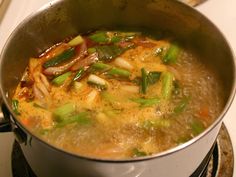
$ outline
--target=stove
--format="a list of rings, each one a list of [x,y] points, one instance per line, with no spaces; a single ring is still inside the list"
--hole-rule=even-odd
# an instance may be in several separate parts
[[[236,119],[233,118],[236,114],[236,98],[224,119],[224,123],[218,136],[217,141],[199,167],[190,177],[236,177],[236,170],[234,174],[233,172],[236,168],[236,164],[234,164],[234,159],[236,159],[236,153],[232,153],[236,148]],[[236,15],[235,10],[236,4],[236,0],[206,0],[208,1],[200,0],[179,0],[188,3],[192,6],[204,1],[205,2],[195,7],[211,20],[222,31],[235,53],[236,51]],[[14,137],[12,133],[0,133],[0,177],[37,177],[30,168],[25,159],[18,143],[14,141]],[[6,40],[14,28],[28,15],[51,0],[20,0],[22,1],[14,0],[0,0],[0,50],[1,50]]]

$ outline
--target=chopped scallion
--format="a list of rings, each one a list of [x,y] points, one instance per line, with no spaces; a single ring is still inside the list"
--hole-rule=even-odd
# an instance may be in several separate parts
[[[80,125],[89,125],[93,122],[92,121],[88,113],[89,112],[83,112],[79,113],[70,117],[67,117],[69,118],[61,122],[60,122],[55,126],[58,128],[60,128],[65,126],[69,124],[76,123]]]
[[[52,58],[44,63],[43,66],[45,68],[51,67],[57,65],[70,59],[75,55],[75,48],[70,48],[66,50],[60,54]]]
[[[93,74],[92,74],[90,75],[89,75],[88,79],[88,83],[91,84],[98,85],[96,86],[101,86],[105,88],[106,88],[107,84],[107,81],[102,78],[99,77]]]
[[[131,74],[129,71],[123,69],[117,68],[113,67],[115,68],[110,69],[107,73],[109,75],[117,76],[120,77],[124,77],[128,78]]]
[[[80,44],[84,42],[84,41],[81,35],[79,35],[77,36],[68,42],[69,45],[71,46],[75,46]]]
[[[87,51],[89,54],[95,53],[96,52],[96,48],[92,47],[90,48],[88,48]]]
[[[191,126],[192,132],[194,136],[198,135],[199,134],[205,130],[203,129],[205,129],[203,124],[200,120],[194,119],[196,120],[193,120],[190,126]]]
[[[155,104],[159,104],[160,103],[160,99],[158,98],[131,98],[130,100],[139,104],[140,104],[141,107],[147,107],[155,105]]]
[[[18,109],[19,105],[19,101],[15,99],[13,99],[12,102],[12,108],[15,114],[20,115],[20,113]]]
[[[184,111],[189,102],[189,98],[185,97],[178,103],[178,104],[174,109],[174,113],[178,114]]]
[[[145,156],[148,154],[146,152],[142,151],[141,152],[138,148],[134,148],[132,151],[133,155],[133,157],[140,157]]]
[[[58,86],[62,85],[65,81],[72,73],[73,72],[68,71],[70,72],[67,72],[59,76],[58,76],[52,80],[52,83]]]
[[[175,43],[173,43],[169,48],[163,58],[163,62],[166,63],[176,63],[178,56],[180,52],[180,50],[179,46]]]
[[[162,98],[167,99],[169,99],[171,96],[172,91],[173,87],[173,83],[174,75],[172,73],[168,72],[164,72],[164,74],[163,72],[161,76],[162,84],[162,91],[161,89]]]
[[[66,104],[61,106],[54,110],[53,113],[54,116],[56,121],[59,122],[60,122],[66,119],[73,113],[76,111],[76,105],[72,103],[68,103]]]
[[[92,66],[93,69],[97,71],[102,71],[110,69],[112,66],[107,64],[105,64],[101,62],[96,62],[98,63],[94,63]]]
[[[73,81],[75,81],[81,78],[83,75],[85,71],[84,68],[80,68],[77,72],[74,78],[73,77]]]
[[[95,42],[100,43],[105,43],[109,42],[109,37],[106,32],[102,31],[99,31],[95,33],[90,35],[89,38]]]
[[[149,72],[147,77],[148,81],[148,85],[149,83],[151,85],[156,83],[159,79],[161,75],[161,73],[160,72],[152,71],[153,72]]]
[[[165,118],[157,118],[159,119],[151,120],[145,120],[143,123],[142,127],[146,130],[152,130],[154,128],[166,128],[170,127],[171,123],[170,120],[169,120]]]

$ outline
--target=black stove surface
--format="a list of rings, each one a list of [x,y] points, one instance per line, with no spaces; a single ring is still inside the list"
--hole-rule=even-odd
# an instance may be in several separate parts
[[[233,175],[233,167],[234,163],[233,156],[233,150],[231,141],[228,133],[226,128],[223,124],[219,134],[216,142],[212,148],[199,166],[196,170],[190,177],[232,177]],[[13,177],[37,177],[32,170],[28,164],[24,156],[19,144],[15,141],[13,145],[12,156],[12,171]]]

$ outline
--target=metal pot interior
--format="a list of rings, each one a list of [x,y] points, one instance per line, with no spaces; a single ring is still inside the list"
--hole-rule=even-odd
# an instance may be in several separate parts
[[[79,33],[84,33],[94,29],[115,29],[119,28],[130,29],[145,29],[158,36],[160,31],[164,31],[164,34],[170,34],[174,36],[186,47],[196,53],[203,62],[216,73],[219,78],[222,85],[224,85],[224,94],[223,98],[226,106],[223,112],[225,112],[233,98],[233,93],[235,89],[235,66],[233,57],[229,46],[219,30],[208,20],[202,15],[190,7],[179,2],[171,0],[145,0],[141,1],[131,0],[90,0],[86,1],[80,0],[59,0],[51,3],[45,6],[25,20],[20,24],[12,34],[4,48],[1,57],[0,75],[1,81],[1,89],[4,100],[12,114],[15,115],[11,109],[11,97],[28,63],[28,58],[37,56],[42,52],[49,47],[69,36],[75,35]],[[222,115],[218,120],[222,118]]]

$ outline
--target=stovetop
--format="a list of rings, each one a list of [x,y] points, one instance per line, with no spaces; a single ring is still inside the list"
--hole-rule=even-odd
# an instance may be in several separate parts
[[[222,32],[225,36],[231,46],[233,51],[236,52],[236,12],[235,14],[236,0],[208,0],[196,8],[210,19]],[[33,12],[44,4],[50,1],[50,0],[0,0],[0,50],[1,50],[6,40],[14,28],[28,15]],[[11,157],[14,140],[12,133],[2,133],[0,136],[0,177],[12,177],[11,162]],[[232,146],[235,151],[236,149],[236,120],[234,117],[236,114],[236,98],[231,107],[226,115],[224,119],[224,123],[229,133],[232,142]],[[232,177],[227,175],[225,167],[228,167],[229,162],[227,160],[222,164],[227,164],[223,168],[219,177]],[[235,172],[233,176],[236,177],[236,164],[234,164],[234,168]],[[210,164],[214,169],[214,161],[211,160]],[[230,156],[227,150],[226,155]],[[234,152],[234,154],[234,160],[236,157]],[[211,175],[206,177],[212,177]],[[226,176],[221,176],[225,174]],[[186,0],[191,1],[193,0]]]

